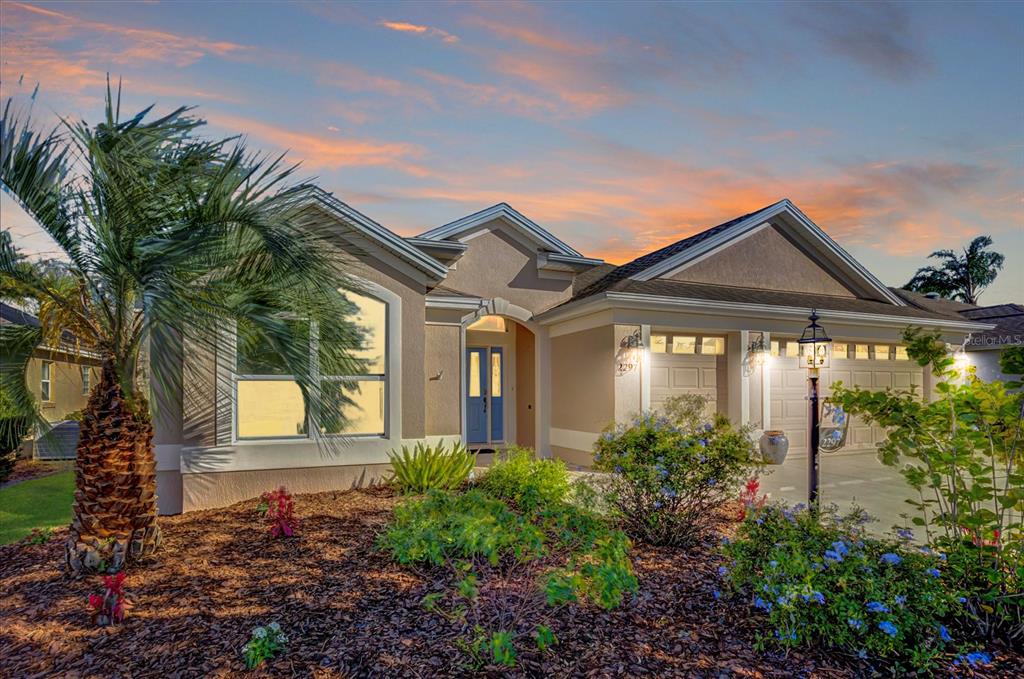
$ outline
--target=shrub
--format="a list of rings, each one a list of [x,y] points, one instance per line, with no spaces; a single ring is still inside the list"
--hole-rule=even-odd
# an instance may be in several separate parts
[[[23,440],[30,428],[30,418],[10,414],[4,411],[3,404],[0,402],[0,484],[8,479],[14,468],[17,458],[17,452]]]
[[[242,649],[247,669],[253,669],[261,665],[264,661],[272,658],[284,649],[288,639],[277,622],[272,622],[265,627],[257,627],[252,630],[251,638]]]
[[[496,485],[511,498],[503,500],[478,487],[461,494],[430,490],[425,498],[409,501],[396,508],[394,521],[378,539],[378,545],[403,565],[425,564],[447,570],[452,585],[445,591],[428,594],[423,600],[423,607],[475,632],[470,638],[456,641],[469,658],[471,669],[480,669],[486,657],[498,665],[515,665],[518,645],[526,639],[543,651],[556,642],[548,624],[552,608],[575,602],[591,602],[607,610],[619,606],[626,594],[636,591],[638,584],[629,559],[630,542],[623,532],[611,529],[599,516],[564,501],[537,504],[523,498],[543,497],[551,483],[530,483],[546,476],[542,473],[501,476],[506,481]],[[536,470],[559,468],[530,461],[525,467]],[[490,629],[500,619],[501,629]],[[528,480],[522,484],[508,479]]]
[[[679,427],[686,433],[696,433],[708,419],[712,412],[710,397],[699,394],[682,394],[666,398],[662,405],[660,410],[671,423]]]
[[[92,611],[92,618],[93,624],[105,626],[122,622],[127,615],[128,602],[123,587],[126,576],[125,571],[121,571],[115,575],[103,576],[104,590],[103,594],[89,594],[88,603]]]
[[[421,494],[433,489],[444,490],[455,490],[465,482],[476,463],[476,456],[465,448],[461,443],[455,443],[449,451],[443,443],[430,447],[419,442],[411,451],[404,445],[400,452],[391,452],[387,455],[392,466],[392,476],[390,480],[402,493]]]
[[[291,496],[283,485],[277,489],[263,494],[260,499],[259,508],[268,525],[271,536],[276,538],[281,536],[292,537],[297,526],[297,521],[294,516],[294,504]]]
[[[605,431],[595,445],[594,469],[611,473],[605,484],[607,502],[630,536],[653,544],[664,545],[690,545],[711,527],[709,517],[715,509],[735,499],[738,487],[757,467],[751,441],[746,431],[734,429],[726,418],[718,416],[713,424],[703,425],[698,432],[688,432],[662,416],[646,414],[635,419],[632,424],[615,426]]]
[[[568,497],[570,489],[569,477],[564,461],[557,459],[536,459],[532,450],[524,448],[513,447],[506,450],[506,458],[497,460],[479,481],[479,486],[489,494],[493,496],[509,502],[514,506],[526,512],[532,512],[542,507],[547,507],[559,504]]]
[[[961,375],[938,334],[909,329],[904,333],[909,355],[921,365],[929,365],[940,381],[936,386],[937,398],[927,403],[914,390],[874,392],[834,385],[833,398],[849,412],[887,430],[887,437],[879,446],[879,458],[884,464],[898,468],[910,486],[919,491],[917,500],[907,500],[917,511],[911,522],[924,528],[931,546],[948,553],[950,577],[967,596],[968,608],[983,634],[1018,638],[1024,635],[1024,600],[1019,593],[1024,589],[1024,475],[1016,458],[1023,445],[1021,423],[1024,412],[1024,394],[1012,392],[1022,383],[978,380],[970,368]],[[1024,347],[1010,347],[1002,352],[1003,373],[1014,374],[1024,369]]]
[[[732,566],[719,569],[736,593],[747,597],[768,617],[770,630],[759,636],[759,649],[771,644],[786,647],[821,644],[888,659],[900,666],[905,664],[917,670],[933,667],[940,656],[960,649],[943,623],[961,611],[957,595],[949,590],[943,558],[926,547],[914,550],[908,542],[867,537],[864,527],[867,517],[861,511],[838,517],[833,509],[821,512],[770,505],[749,514],[732,541],[725,540],[723,550]]]

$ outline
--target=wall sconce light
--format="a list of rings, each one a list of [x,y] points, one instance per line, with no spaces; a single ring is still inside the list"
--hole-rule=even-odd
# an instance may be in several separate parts
[[[761,367],[767,364],[770,356],[770,349],[766,344],[763,332],[755,339],[751,341],[747,349],[748,355],[748,360],[751,367]]]
[[[615,357],[617,375],[621,376],[631,372],[636,369],[640,362],[644,350],[640,328],[637,328],[634,332],[624,337],[620,341],[620,345]]]

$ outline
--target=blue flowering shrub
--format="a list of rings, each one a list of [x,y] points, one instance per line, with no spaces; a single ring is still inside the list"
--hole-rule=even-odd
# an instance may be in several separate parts
[[[594,468],[609,474],[603,485],[606,503],[630,537],[652,544],[685,546],[692,544],[713,527],[714,521],[709,519],[716,509],[737,498],[738,489],[759,465],[748,432],[733,428],[727,418],[721,416],[695,430],[680,425],[667,417],[648,413],[637,418],[629,424],[611,427],[604,432],[595,445]]]
[[[793,509],[771,504],[747,516],[733,540],[723,540],[723,550],[730,565],[719,570],[734,595],[746,598],[769,619],[758,642],[761,648],[773,645],[784,647],[817,644],[836,647],[861,656],[887,659],[895,668],[923,670],[935,667],[942,657],[964,650],[946,624],[962,612],[961,600],[945,583],[944,556],[927,548],[916,548],[906,539],[881,539],[867,536],[864,527],[867,518],[862,511],[839,517],[833,509],[815,514],[799,506]]]

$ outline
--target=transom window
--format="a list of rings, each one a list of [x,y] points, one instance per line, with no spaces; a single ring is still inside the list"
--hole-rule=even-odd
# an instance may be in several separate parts
[[[363,333],[360,347],[346,353],[357,361],[343,361],[341,365],[330,365],[340,354],[335,343],[350,344],[350,327],[346,324],[331,326],[295,320],[294,334],[307,347],[316,390],[312,400],[328,411],[320,413],[321,435],[385,436],[387,425],[387,304],[379,299],[346,291],[346,296],[358,310],[350,318]],[[309,418],[299,385],[278,352],[239,328],[237,354],[236,434],[239,439],[270,438],[309,438]],[[360,367],[352,371],[352,364]]]
[[[669,353],[679,355],[720,355],[725,353],[725,337],[703,336],[676,334],[671,335],[663,334],[652,334],[650,338],[650,352],[660,354]]]

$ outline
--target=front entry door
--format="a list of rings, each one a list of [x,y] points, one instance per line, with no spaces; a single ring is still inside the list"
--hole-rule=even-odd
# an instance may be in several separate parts
[[[468,348],[467,353],[467,380],[466,395],[467,429],[467,443],[488,443],[487,398],[487,348]]]
[[[466,437],[468,444],[483,444],[504,441],[504,418],[503,395],[505,387],[504,372],[504,352],[499,346],[488,348],[467,348],[467,375],[466,396],[467,430]]]

